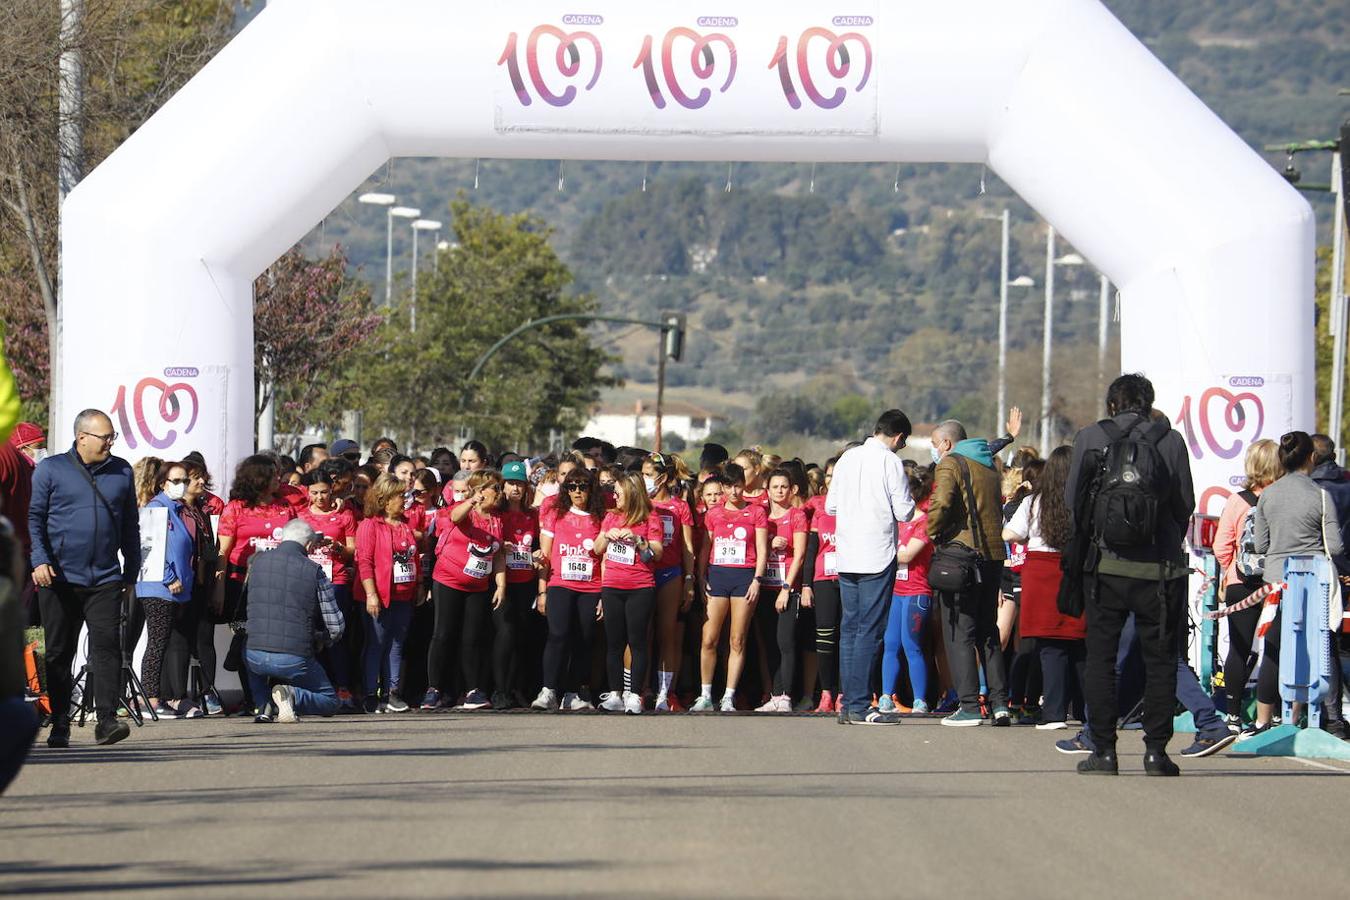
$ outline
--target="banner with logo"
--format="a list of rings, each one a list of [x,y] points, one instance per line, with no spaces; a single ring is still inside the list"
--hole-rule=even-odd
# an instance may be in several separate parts
[[[495,98],[498,130],[621,134],[876,135],[878,126],[874,48],[879,0],[870,0],[843,8],[810,10],[774,5],[730,15],[701,14],[715,10],[673,7],[665,17],[654,17],[649,8],[589,13],[569,12],[543,18],[525,9],[508,17],[513,23],[501,49]]]

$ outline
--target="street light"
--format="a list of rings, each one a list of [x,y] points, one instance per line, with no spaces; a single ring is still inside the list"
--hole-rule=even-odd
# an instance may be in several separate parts
[[[412,279],[412,298],[410,312],[410,331],[416,332],[417,267],[418,259],[418,235],[420,231],[434,231],[438,237],[442,226],[441,221],[422,219],[418,218],[411,223],[413,234],[413,251],[411,275]]]
[[[421,213],[420,209],[408,207],[395,206],[388,209],[387,236],[386,283],[386,306],[392,305],[392,252],[393,230],[393,217],[411,219],[416,219],[420,217]]]
[[[365,204],[391,208],[396,202],[396,196],[388,193],[370,192],[358,196],[358,202]],[[386,298],[386,306],[390,302],[389,287],[392,280],[392,219],[388,219],[386,266],[387,275]]]
[[[1009,282],[1010,248],[1010,214],[1006,208],[998,215],[981,215],[980,218],[990,220],[1000,220],[1002,228],[999,321],[998,375],[996,432],[1003,427],[1006,418],[1006,368],[1008,337],[1007,319],[1008,313],[1008,287],[1034,287],[1034,280],[1024,275]]]
[[[1071,253],[1057,259],[1055,255],[1055,228],[1049,225],[1047,237],[1046,274],[1044,322],[1040,450],[1042,458],[1047,458],[1050,453],[1053,427],[1051,410],[1052,396],[1053,314],[1054,278],[1056,266],[1076,267],[1085,265],[1085,260],[1078,253]]]

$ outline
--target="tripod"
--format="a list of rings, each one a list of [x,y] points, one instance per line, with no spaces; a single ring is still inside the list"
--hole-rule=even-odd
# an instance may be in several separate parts
[[[125,632],[131,594],[129,590],[124,593],[120,608],[118,634],[120,661],[118,680],[119,699],[133,721],[138,727],[143,725],[144,717],[143,710],[148,711],[153,722],[160,718],[151,705],[140,680],[133,669],[131,653],[126,647]],[[90,712],[95,709],[93,695],[88,685],[90,676],[88,660],[89,646],[86,638],[86,661],[72,683],[72,695],[78,690],[80,702],[77,708],[76,724],[82,728]]]

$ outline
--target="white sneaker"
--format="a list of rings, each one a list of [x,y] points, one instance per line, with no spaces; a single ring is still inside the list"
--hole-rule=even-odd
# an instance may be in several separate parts
[[[642,697],[639,693],[633,692],[626,692],[623,698],[624,711],[629,714],[642,714],[644,706]]]
[[[735,712],[736,710],[733,696],[728,695],[724,695],[719,706],[719,710],[722,712]]]
[[[667,694],[659,694],[655,701],[654,708],[655,711],[660,711],[669,712],[670,708]]]
[[[701,695],[694,703],[690,709],[690,711],[695,713],[710,712],[714,710],[715,706],[711,697]]]
[[[1046,721],[1035,725],[1035,730],[1062,730],[1068,727],[1066,722],[1062,721]]]
[[[792,711],[790,698],[786,695],[772,697],[764,704],[754,710],[760,713],[788,713]]]
[[[625,697],[618,692],[608,692],[601,695],[600,709],[609,712],[623,712],[626,706]]]
[[[294,708],[294,695],[293,688],[288,685],[275,685],[271,691],[271,698],[278,711],[274,721],[280,723],[295,723],[299,720]]]
[[[561,703],[561,708],[565,710],[574,711],[591,710],[595,709],[595,705],[585,699],[575,692],[568,692],[563,695]]]
[[[558,704],[557,695],[555,691],[546,687],[543,687],[536,698],[531,704],[531,708],[539,710],[552,710],[557,708]]]

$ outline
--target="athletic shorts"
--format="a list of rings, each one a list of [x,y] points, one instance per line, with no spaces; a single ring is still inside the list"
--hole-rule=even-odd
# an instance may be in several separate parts
[[[713,597],[744,597],[755,577],[753,568],[745,567],[735,567],[709,566],[707,574],[708,596]]]
[[[1014,601],[1020,604],[1022,587],[1021,582],[1021,573],[1012,571],[1012,569],[1005,566],[1002,573],[1000,589],[1002,593]]]
[[[678,565],[656,570],[655,574],[655,586],[657,590],[681,575],[683,571],[682,566]]]

